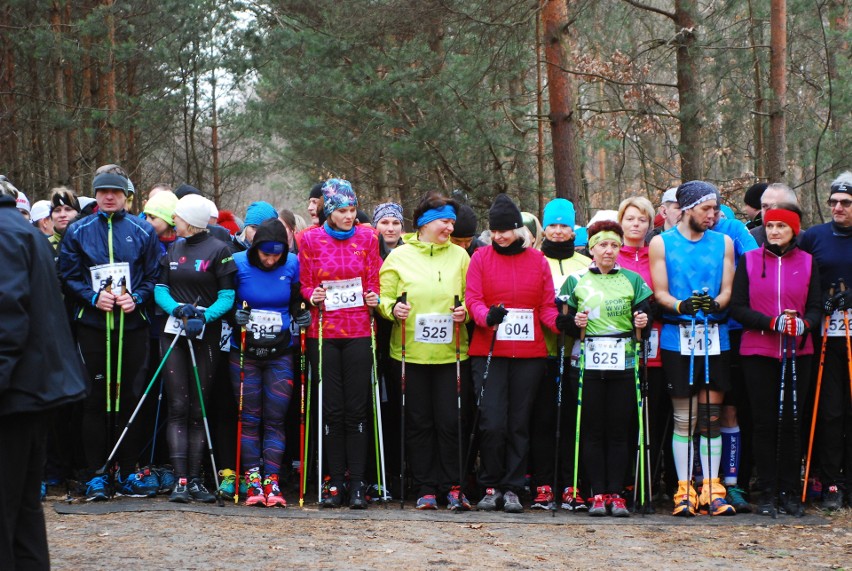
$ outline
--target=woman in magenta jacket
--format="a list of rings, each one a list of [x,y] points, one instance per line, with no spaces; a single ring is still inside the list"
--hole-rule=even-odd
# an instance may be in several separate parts
[[[377,236],[369,226],[355,226],[357,199],[349,181],[330,178],[322,187],[325,221],[322,226],[305,231],[302,235],[299,254],[301,292],[304,299],[310,300],[312,320],[306,335],[312,371],[319,371],[319,388],[322,392],[322,430],[330,480],[328,491],[321,504],[326,507],[337,507],[342,504],[345,474],[349,470],[349,507],[359,509],[368,507],[364,495],[367,449],[369,440],[372,362],[371,345],[371,312],[378,304],[380,258]]]
[[[757,514],[772,515],[778,512],[801,516],[800,491],[800,474],[802,451],[800,434],[792,419],[793,372],[791,365],[793,344],[796,352],[796,404],[801,424],[809,387],[809,374],[813,348],[808,331],[820,321],[821,295],[817,265],[811,255],[797,247],[796,238],[800,228],[800,212],[798,206],[782,203],[764,213],[767,242],[760,248],[745,253],[736,270],[730,308],[731,316],[744,326],[740,350],[754,423],[753,434],[754,465],[759,476],[756,485],[759,494]],[[785,395],[781,431],[778,435],[780,383],[781,374],[785,374]],[[785,345],[787,353],[787,371],[782,373]],[[781,442],[779,458],[778,438]]]
[[[492,246],[479,248],[473,255],[467,275],[466,306],[476,325],[469,351],[476,394],[481,395],[480,443],[479,449],[481,465],[478,480],[486,493],[478,505],[479,509],[489,511],[503,507],[505,512],[518,513],[524,510],[516,494],[523,489],[529,446],[529,421],[538,383],[545,373],[547,353],[542,325],[556,332],[556,306],[550,269],[542,253],[530,247],[531,237],[523,228],[521,212],[506,194],[498,194],[489,212]],[[486,385],[482,392],[487,360],[491,356]],[[489,353],[493,341],[493,354]]]

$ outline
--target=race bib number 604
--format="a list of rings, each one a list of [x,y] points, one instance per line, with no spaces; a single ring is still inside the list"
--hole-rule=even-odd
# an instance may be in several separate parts
[[[534,309],[519,309],[507,308],[508,312],[503,321],[498,327],[497,340],[502,341],[534,341],[535,336],[534,319]]]

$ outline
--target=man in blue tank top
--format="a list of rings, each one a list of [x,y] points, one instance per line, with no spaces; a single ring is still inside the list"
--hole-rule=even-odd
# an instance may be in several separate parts
[[[734,271],[734,247],[731,238],[709,229],[715,224],[716,188],[705,181],[689,181],[679,186],[676,195],[682,214],[676,227],[652,239],[649,255],[656,300],[663,309],[664,323],[660,339],[662,362],[673,406],[674,433],[673,450],[679,483],[673,515],[692,516],[698,510],[715,515],[735,515],[735,509],[725,500],[726,491],[718,477],[721,454],[720,411],[725,392],[731,387],[728,374],[730,349],[725,308],[730,300]],[[692,485],[692,437],[697,424],[700,435],[700,457],[704,481],[700,499]]]

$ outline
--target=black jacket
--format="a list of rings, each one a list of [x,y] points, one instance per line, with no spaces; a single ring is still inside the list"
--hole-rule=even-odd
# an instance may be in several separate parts
[[[86,382],[80,358],[73,341],[68,323],[64,316],[65,311],[54,264],[54,252],[48,241],[20,215],[12,198],[3,195],[0,199],[0,257],[3,261],[3,268],[0,272],[0,416],[40,411],[82,399],[86,392]]]

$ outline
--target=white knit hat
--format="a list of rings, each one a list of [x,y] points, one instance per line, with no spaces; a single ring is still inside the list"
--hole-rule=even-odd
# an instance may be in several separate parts
[[[50,201],[44,200],[39,200],[32,205],[30,212],[32,222],[37,222],[50,216],[51,212],[51,205]]]
[[[210,216],[210,205],[208,200],[199,195],[189,194],[179,200],[175,209],[174,214],[180,217],[190,225],[199,228],[206,228],[208,224]]]

